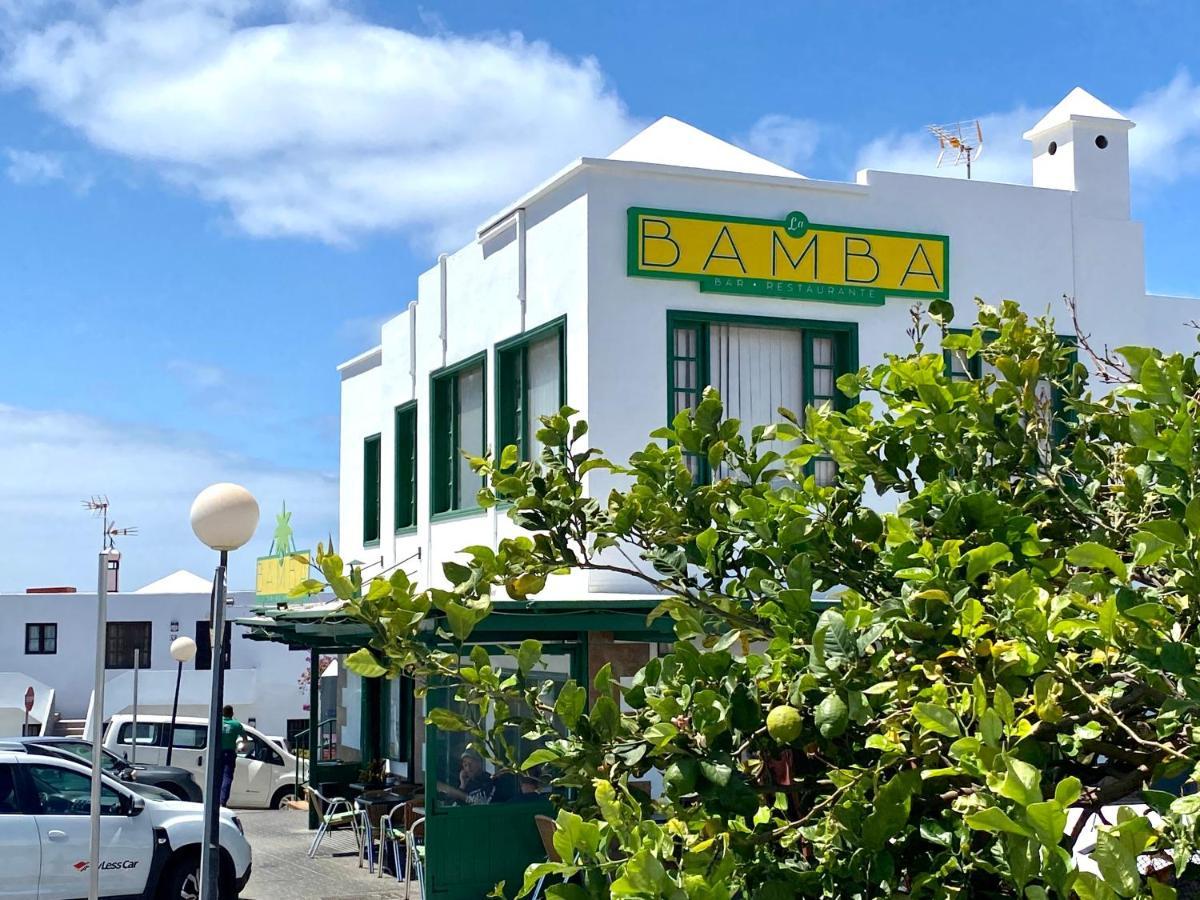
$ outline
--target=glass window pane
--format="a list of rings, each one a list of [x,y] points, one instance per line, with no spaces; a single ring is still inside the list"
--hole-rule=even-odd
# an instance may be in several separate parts
[[[674,352],[677,357],[696,357],[696,352],[697,338],[696,329],[688,327],[675,328],[674,335]]]
[[[540,417],[556,414],[563,404],[560,394],[561,370],[560,334],[556,332],[546,337],[531,343],[527,346],[526,365],[527,372],[525,414],[526,432],[524,439],[527,458],[535,458],[539,449],[536,439],[536,433],[541,427]]]
[[[818,485],[823,486],[828,486],[833,484],[836,479],[836,465],[832,460],[826,459],[818,459],[814,461],[814,474]]]
[[[459,437],[459,453],[457,461],[457,495],[455,499],[455,508],[474,507],[476,494],[482,484],[480,476],[473,472],[469,462],[462,452],[474,456],[481,456],[484,451],[484,375],[482,365],[463,371],[458,377],[457,433]]]
[[[813,366],[832,366],[834,361],[833,352],[833,339],[826,337],[817,337],[812,340],[813,360]]]
[[[36,764],[22,767],[30,779],[42,814],[53,815],[72,815],[85,816],[90,815],[90,777],[64,768]],[[123,811],[122,797],[105,784],[101,789],[101,815],[121,815]]]
[[[813,394],[815,398],[829,398],[833,396],[834,386],[834,374],[832,369],[826,369],[818,368],[813,370]]]

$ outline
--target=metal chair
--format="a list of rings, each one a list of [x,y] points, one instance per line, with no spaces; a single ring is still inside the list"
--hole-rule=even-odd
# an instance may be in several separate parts
[[[534,815],[534,820],[546,853],[547,861],[557,863],[562,862],[561,857],[555,848],[553,842],[556,826],[554,819],[542,814]],[[530,900],[537,900],[541,897],[543,888],[548,875],[543,874],[536,883],[530,896]]]
[[[306,788],[308,798],[321,821],[306,856],[313,858],[327,833],[331,830],[349,826],[353,831],[360,858],[362,851],[362,837],[360,830],[359,814],[347,798],[334,798],[330,800],[309,784]]]
[[[397,882],[403,877],[404,867],[401,858],[401,844],[405,845],[405,852],[407,856],[406,826],[406,811],[413,801],[407,801],[396,805],[381,819],[379,827],[378,854],[379,867],[377,877],[382,878],[384,871],[384,861],[387,857],[387,852],[390,845],[392,855],[393,869]],[[400,814],[399,822],[395,821],[398,813]]]
[[[412,882],[411,876],[415,873],[418,887],[418,900],[425,900],[424,877],[425,847],[423,841],[423,828],[426,817],[422,816],[413,821],[406,834],[406,863],[405,900],[408,900],[410,887]],[[421,840],[418,839],[418,829],[421,833]]]

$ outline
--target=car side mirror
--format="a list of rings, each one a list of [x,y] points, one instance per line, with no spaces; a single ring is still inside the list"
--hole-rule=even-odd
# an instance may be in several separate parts
[[[139,795],[133,795],[129,800],[129,810],[127,815],[133,817],[140,816],[145,809],[145,799]]]

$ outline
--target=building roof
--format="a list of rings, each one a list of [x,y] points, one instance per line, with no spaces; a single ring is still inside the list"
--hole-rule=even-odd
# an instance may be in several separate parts
[[[1038,134],[1073,121],[1086,120],[1109,120],[1116,124],[1121,123],[1127,128],[1133,128],[1135,124],[1126,117],[1098,99],[1081,87],[1075,87],[1067,96],[1054,107],[1036,124],[1023,135],[1026,140]]]
[[[133,594],[210,594],[212,589],[211,581],[186,570],[181,569],[135,590]]]
[[[795,172],[718,138],[680,120],[664,116],[640,132],[608,156],[607,159],[651,163],[714,170],[789,177],[804,177]]]

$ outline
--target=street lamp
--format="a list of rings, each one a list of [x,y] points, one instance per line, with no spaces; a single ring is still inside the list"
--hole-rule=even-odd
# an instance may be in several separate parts
[[[166,765],[170,765],[172,760],[173,742],[177,712],[183,664],[192,660],[197,652],[197,644],[191,637],[182,636],[175,639],[170,646],[170,655],[178,664],[177,675],[167,748]]]
[[[214,578],[213,605],[211,613],[212,681],[209,716],[204,798],[204,839],[201,856],[201,900],[219,900],[220,853],[219,848],[219,795],[221,715],[222,711],[226,572],[229,551],[238,549],[251,539],[259,521],[259,508],[254,496],[242,486],[230,483],[217,483],[203,490],[193,502],[190,515],[193,531],[202,542],[220,554]]]

